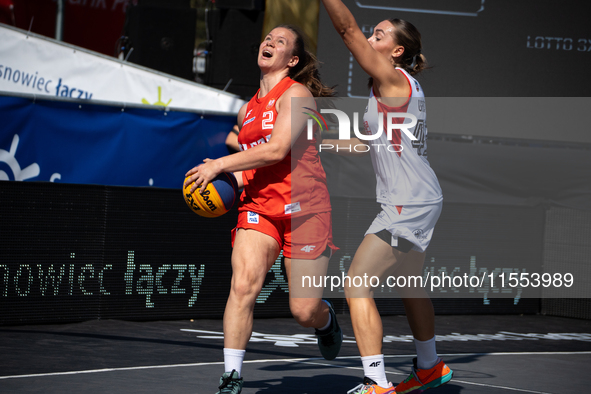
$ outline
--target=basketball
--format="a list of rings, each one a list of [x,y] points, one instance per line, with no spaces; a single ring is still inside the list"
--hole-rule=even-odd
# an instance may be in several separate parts
[[[209,183],[203,193],[199,193],[199,188],[192,193],[189,191],[194,183],[187,185],[184,189],[183,193],[185,201],[192,211],[203,217],[218,217],[226,213],[231,209],[235,202],[238,194],[238,186],[235,176],[231,173],[221,173]]]

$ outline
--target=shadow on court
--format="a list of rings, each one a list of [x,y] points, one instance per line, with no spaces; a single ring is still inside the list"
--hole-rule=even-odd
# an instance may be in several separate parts
[[[345,392],[359,384],[360,380],[356,377],[345,376],[333,374],[325,374],[307,377],[295,376],[281,376],[281,374],[277,374],[277,378],[262,380],[245,382],[245,388],[257,390],[254,393],[267,394],[283,393],[286,394],[312,394],[322,392],[319,390],[335,390],[339,392]]]
[[[285,394],[316,394],[324,392],[328,392],[345,393],[361,383],[361,379],[357,377],[332,374],[322,374],[310,377],[292,376],[279,376],[275,379],[245,382],[244,389],[248,389],[257,394],[274,394],[278,393]],[[433,391],[434,394],[450,394],[467,393],[466,389],[460,386],[456,385],[452,382]]]
[[[212,394],[217,392],[219,377],[223,371],[223,334],[221,320],[200,320],[137,322],[106,320],[67,324],[0,327],[0,393],[31,393],[58,394],[80,392],[87,394],[151,393]],[[454,380],[428,394],[517,394],[524,393],[547,394],[566,394],[587,392],[591,381],[588,369],[591,362],[591,321],[543,316],[437,316],[438,353],[454,371]],[[242,372],[245,382],[242,394],[282,394],[345,393],[362,382],[363,372],[349,317],[345,315],[338,316],[346,338],[338,358],[329,362],[321,358],[311,330],[300,327],[293,319],[255,319],[256,338],[249,343]],[[406,378],[410,372],[415,350],[405,317],[384,316],[384,351],[387,376],[395,385]]]

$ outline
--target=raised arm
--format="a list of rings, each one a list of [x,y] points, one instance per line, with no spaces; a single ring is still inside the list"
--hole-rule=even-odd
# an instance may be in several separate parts
[[[407,83],[402,74],[393,71],[393,63],[388,57],[374,49],[359,27],[353,15],[347,7],[343,4],[341,0],[322,0],[334,27],[341,37],[343,41],[363,70],[381,85],[404,87]],[[388,38],[385,36],[392,33],[381,29],[377,29],[371,39],[378,41]]]

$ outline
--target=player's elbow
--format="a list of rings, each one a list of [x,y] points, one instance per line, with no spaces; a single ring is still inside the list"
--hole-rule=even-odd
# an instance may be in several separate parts
[[[356,24],[346,23],[348,24],[344,24],[338,28],[337,29],[338,32],[344,41],[350,41],[350,38],[354,36],[355,29],[358,29],[358,26]]]
[[[267,143],[267,151],[265,155],[265,159],[266,165],[270,165],[275,164],[281,161],[286,157],[290,150],[278,144]]]
[[[283,152],[283,150],[279,149],[275,149],[271,151],[267,157],[267,164],[270,165],[275,164],[281,161],[287,156],[287,152]]]

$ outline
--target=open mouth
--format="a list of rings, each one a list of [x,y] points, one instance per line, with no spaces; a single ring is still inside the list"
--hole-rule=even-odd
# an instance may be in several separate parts
[[[268,50],[263,50],[262,55],[264,58],[268,59],[272,57],[274,55]]]

